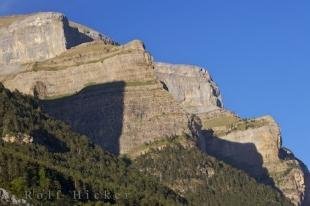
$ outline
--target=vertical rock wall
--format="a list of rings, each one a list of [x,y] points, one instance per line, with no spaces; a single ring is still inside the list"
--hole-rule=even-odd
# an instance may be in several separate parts
[[[89,42],[95,40],[101,40],[108,44],[115,44],[117,43],[93,30],[82,27],[81,25],[69,22],[67,18],[63,14],[51,12],[46,12],[42,13],[38,13],[29,15],[12,17],[7,17],[0,20],[0,64],[7,64],[22,63],[47,59],[54,57],[60,54],[70,48],[85,42]]]
[[[194,114],[203,113],[218,109],[224,106],[223,104],[219,89],[209,74],[208,71],[199,67],[188,65],[176,65],[164,63],[155,63],[155,72],[158,79],[172,95],[177,102],[181,104],[184,109],[188,112]]]

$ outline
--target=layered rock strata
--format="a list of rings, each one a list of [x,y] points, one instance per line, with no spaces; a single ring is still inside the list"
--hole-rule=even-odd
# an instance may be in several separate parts
[[[19,16],[5,17],[0,19],[0,64],[24,63],[33,61],[37,61],[51,58],[56,56],[70,48],[85,42],[89,42],[95,40],[101,40],[106,43],[113,43],[113,41],[94,31],[73,22],[69,22],[67,18],[63,14],[51,12],[44,12],[35,14]]]
[[[296,205],[307,204],[309,185],[307,178],[309,174],[308,169],[305,169],[297,158],[292,154],[288,155],[286,150],[282,147],[281,135],[279,126],[272,117],[268,116],[249,120],[243,120],[233,113],[222,108],[222,99],[218,88],[206,70],[195,66],[181,65],[174,65],[163,63],[156,63],[155,69],[157,78],[160,80],[166,89],[174,98],[188,113],[196,115],[201,121],[201,126],[199,134],[199,144],[202,150],[232,165],[245,171],[260,182],[271,185],[277,188]]]
[[[216,84],[212,79],[207,70],[196,66],[186,65],[176,65],[164,63],[155,63],[155,72],[158,79],[162,82],[169,93],[171,93],[176,101],[189,113],[196,114],[203,113],[218,109],[223,107],[223,103],[219,89]]]
[[[203,126],[202,131],[202,148],[210,154],[231,164],[236,167],[245,171],[260,182],[272,185],[277,188],[296,205],[301,205],[305,198],[306,190],[306,178],[307,172],[302,166],[292,153],[288,153],[282,146],[281,136],[279,127],[272,117],[268,116],[249,120],[243,120],[229,112],[221,111],[215,113],[205,115],[201,117]]]
[[[134,41],[122,46],[107,44],[100,40],[80,45],[65,52],[54,58],[24,65],[23,72],[2,76],[2,80],[5,86],[11,90],[18,90],[23,93],[36,96],[46,101],[42,101],[43,108],[51,115],[68,123],[77,131],[90,137],[96,143],[114,153],[131,153],[137,146],[168,136],[191,134],[186,113],[163,88],[161,84],[156,80],[152,58],[145,50],[142,42]]]
[[[266,117],[250,120],[245,120],[224,109],[220,93],[218,88],[206,70],[195,66],[155,63],[141,41],[134,41],[125,45],[120,45],[96,31],[79,24],[69,21],[63,14],[47,12],[35,14],[0,18],[0,81],[11,90],[18,90],[23,93],[36,96],[42,100],[42,106],[50,115],[67,122],[78,132],[88,135],[95,142],[112,152],[117,153],[136,154],[137,148],[146,143],[158,140],[167,136],[182,136],[198,134],[201,149],[243,170],[261,182],[272,185],[277,188],[296,205],[309,205],[309,173],[307,168],[287,150],[282,147],[279,127],[271,117]],[[200,128],[196,126],[200,120]]]

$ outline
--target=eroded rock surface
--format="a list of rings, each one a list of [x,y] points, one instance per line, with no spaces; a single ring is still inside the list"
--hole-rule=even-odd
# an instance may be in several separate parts
[[[219,89],[215,83],[212,79],[207,70],[196,66],[186,65],[176,65],[164,63],[155,63],[155,70],[157,78],[163,83],[165,87],[173,96],[177,102],[181,104],[184,109],[188,112],[194,114],[207,112],[218,109],[223,107],[223,104]]]
[[[222,109],[222,99],[218,88],[206,70],[194,66],[182,65],[176,65],[161,63],[156,63],[155,69],[157,77],[162,83],[166,89],[174,98],[188,113],[197,115],[200,118],[202,127],[200,131],[199,145],[201,149],[214,156],[227,162],[232,165],[245,171],[260,182],[271,185],[277,188],[296,205],[306,204],[308,196],[306,194],[310,185],[307,177],[309,173],[293,155],[283,155],[285,150],[282,147],[280,129],[278,125],[271,116],[267,116],[250,120],[243,120],[233,113],[226,110]]]
[[[0,19],[0,64],[22,63],[42,60],[54,57],[72,47],[85,42],[89,42],[95,40],[105,40],[106,43],[113,43],[113,41],[94,31],[81,26],[81,25],[74,23],[70,23],[63,14],[51,12],[43,12],[34,14],[19,16],[5,17]]]
[[[117,154],[122,153],[131,153],[137,147],[145,143],[169,136],[191,134],[186,113],[163,88],[161,84],[156,80],[152,58],[145,49],[142,41],[133,41],[125,45],[108,45],[100,40],[80,45],[65,52],[54,58],[34,63],[26,64],[23,72],[7,75],[3,79],[4,85],[11,90],[18,90],[23,93],[36,96],[43,100],[43,108],[51,115],[68,123],[77,131],[90,137],[94,141],[106,149]]]
[[[306,180],[307,172],[293,154],[282,148],[280,129],[278,125],[271,116],[267,116],[250,120],[244,120],[229,112],[223,111],[218,111],[212,114],[206,114],[201,116],[203,128],[201,138],[201,143],[203,150],[245,171],[260,182],[273,185],[277,188],[296,205],[301,205],[305,199],[306,187]]]
[[[145,51],[141,42],[135,41],[123,46],[113,46],[105,44],[101,42],[86,43],[70,50],[54,58],[40,62],[25,65],[24,72],[4,77],[3,82],[6,87],[12,90],[17,89],[23,93],[33,95],[36,88],[41,88],[36,90],[38,95],[44,98],[55,98],[74,94],[79,91],[88,86],[98,84],[116,81],[141,82],[155,81],[152,66],[151,56]]]

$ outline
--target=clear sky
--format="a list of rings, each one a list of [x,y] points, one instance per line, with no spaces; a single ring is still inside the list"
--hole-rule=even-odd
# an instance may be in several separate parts
[[[284,146],[288,147],[310,167],[310,137],[308,129],[310,128],[310,93],[307,89],[310,89],[310,0],[293,0],[237,0],[233,1],[229,0],[158,0],[154,1],[146,0],[87,0],[0,0],[0,15],[4,15],[43,11],[57,11],[65,13],[70,19],[94,28],[110,36],[122,44],[136,38],[144,41],[148,49],[153,55],[157,61],[192,64],[207,67],[220,87],[224,98],[224,105],[244,117],[252,117],[270,114],[281,124]]]

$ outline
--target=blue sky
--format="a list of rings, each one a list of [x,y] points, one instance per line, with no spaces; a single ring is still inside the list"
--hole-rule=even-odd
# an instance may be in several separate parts
[[[225,106],[244,117],[252,117],[270,114],[281,124],[284,146],[288,147],[310,167],[309,131],[310,125],[310,94],[308,90],[310,86],[310,0],[304,0],[262,0],[258,1],[240,0],[231,1],[227,0],[195,0],[191,1],[179,0],[162,0],[152,1],[140,0],[130,1],[118,0],[76,1],[52,0],[0,0],[0,15],[26,13],[40,11],[57,11],[65,13],[70,19],[94,28],[112,37],[119,42],[124,43],[133,39],[140,39],[144,41],[148,49],[153,55],[157,61],[192,64],[207,67],[220,87],[224,98]]]

